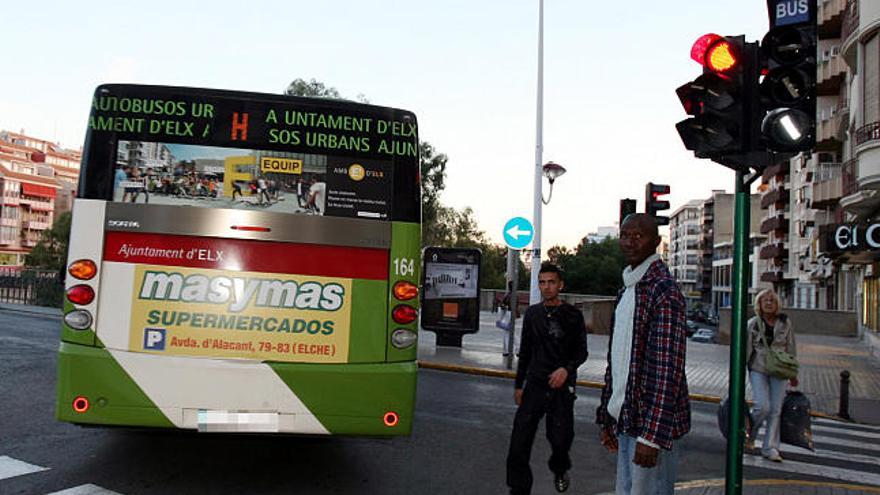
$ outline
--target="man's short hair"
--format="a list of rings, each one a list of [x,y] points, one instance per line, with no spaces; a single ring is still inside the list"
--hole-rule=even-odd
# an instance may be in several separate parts
[[[557,265],[551,262],[547,261],[542,263],[538,273],[555,273],[560,280],[563,280],[563,272],[561,268]]]

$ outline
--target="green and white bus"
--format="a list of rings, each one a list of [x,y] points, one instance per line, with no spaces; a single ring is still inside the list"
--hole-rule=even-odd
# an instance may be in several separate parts
[[[272,432],[310,434],[392,436],[411,433],[415,398],[420,234],[420,195],[417,121],[411,112],[344,101],[192,88],[114,84],[97,87],[92,104],[77,197],[74,203],[58,370],[57,419],[78,424],[173,428],[223,432]]]

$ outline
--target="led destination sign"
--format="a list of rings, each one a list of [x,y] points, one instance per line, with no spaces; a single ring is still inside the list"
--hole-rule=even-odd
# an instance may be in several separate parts
[[[165,88],[108,85],[97,89],[88,123],[90,131],[119,133],[122,139],[200,144],[336,155],[350,153],[377,158],[418,157],[417,124],[414,116],[407,112],[388,109],[378,113],[374,107],[364,107],[370,114],[336,108],[325,99],[319,105],[309,99],[279,96],[277,102],[244,98],[229,98],[216,91],[185,88]]]

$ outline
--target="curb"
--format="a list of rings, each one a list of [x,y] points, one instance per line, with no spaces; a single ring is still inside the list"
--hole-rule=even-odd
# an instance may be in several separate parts
[[[28,309],[31,308],[37,308],[32,306],[20,305],[0,304],[0,311],[12,312],[45,317],[50,318],[62,318],[62,310],[54,308],[36,309]]]
[[[418,360],[418,367],[426,369],[490,377],[514,379],[516,375],[514,371],[499,370],[488,368],[484,368],[437,362]],[[719,404],[724,400],[720,397],[701,394],[689,394],[689,398],[694,401],[709,403]],[[811,416],[813,417],[838,421],[843,423],[858,424],[857,422],[844,420],[836,416],[818,411],[811,411]],[[602,389],[604,384],[600,382],[585,380],[576,380],[577,385],[589,388]]]

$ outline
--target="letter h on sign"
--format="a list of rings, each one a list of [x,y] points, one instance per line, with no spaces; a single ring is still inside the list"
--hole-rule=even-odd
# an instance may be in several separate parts
[[[242,113],[239,119],[239,112],[233,112],[231,132],[231,140],[238,140],[247,141],[247,134],[249,113]]]

